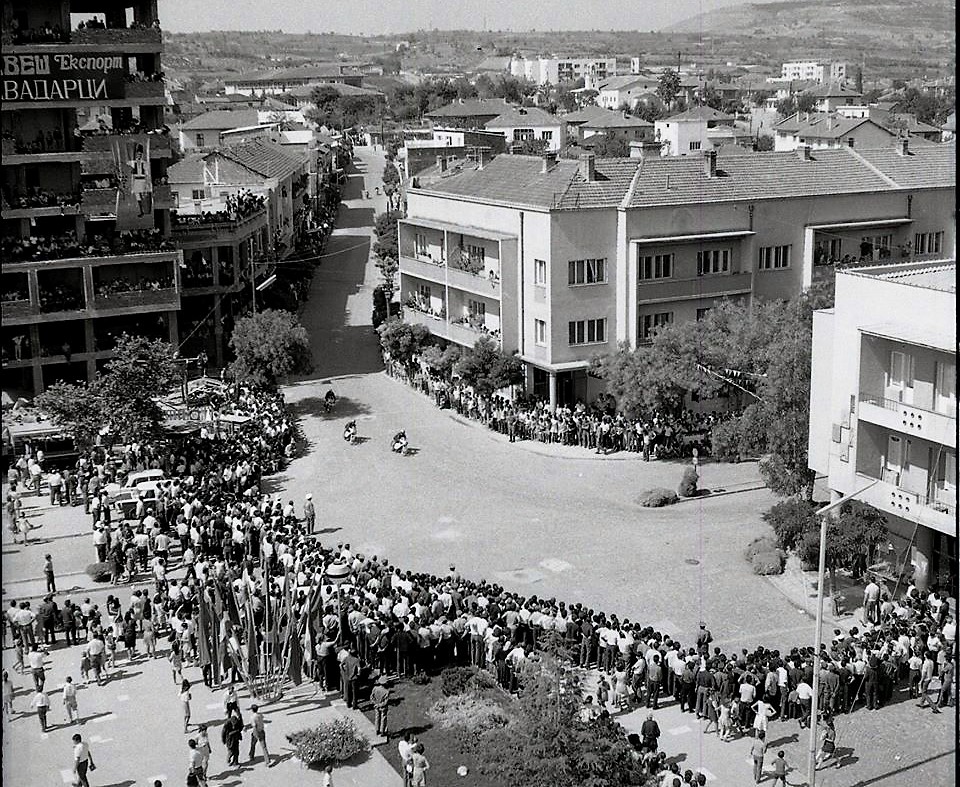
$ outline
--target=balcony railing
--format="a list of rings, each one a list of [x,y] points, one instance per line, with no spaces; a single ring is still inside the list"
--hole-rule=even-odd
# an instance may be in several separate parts
[[[95,309],[113,309],[143,306],[171,305],[175,307],[178,301],[178,293],[176,288],[167,288],[159,290],[146,290],[94,295],[93,305]]]
[[[162,40],[161,30],[152,27],[144,28],[121,28],[73,30],[70,34],[70,43],[76,44],[107,45],[114,47],[126,44],[160,44]]]
[[[113,135],[105,135],[96,134],[83,137],[83,152],[111,154],[110,162],[112,167],[112,141]],[[155,133],[144,135],[149,139],[150,158],[169,158],[172,154],[172,142],[171,137]],[[162,83],[140,83],[144,84],[158,84],[162,87]]]
[[[124,93],[125,97],[129,99],[158,98],[163,98],[165,94],[165,87],[163,81],[132,81],[125,84]]]
[[[910,403],[893,400],[871,392],[860,391],[859,396],[860,406],[857,417],[862,421],[902,433],[915,436],[951,447],[955,447],[957,443],[957,421],[956,412],[943,412]]]
[[[735,273],[699,276],[686,278],[638,280],[637,297],[639,301],[680,299],[700,297],[715,297],[726,293],[747,292],[752,289],[752,272],[737,272]]]
[[[443,283],[450,287],[486,297],[499,300],[501,296],[501,283],[499,278],[490,278],[489,274],[485,275],[477,275],[441,262],[421,259],[401,254],[401,271],[413,276],[438,283]]]
[[[409,306],[404,306],[403,313],[403,318],[407,323],[424,325],[435,335],[449,340],[466,347],[472,347],[481,336],[487,335],[499,343],[499,338],[489,333],[485,333],[466,324],[452,323],[445,319],[421,312]]]
[[[946,413],[918,405],[891,399],[872,393],[861,391],[859,395],[859,399],[861,403],[866,403],[875,405],[884,409],[899,412],[905,409],[917,410],[949,418],[956,418],[955,413]]]
[[[24,300],[4,301],[0,305],[0,313],[7,319],[14,319],[35,316],[39,313],[39,309],[28,299],[22,299]]]

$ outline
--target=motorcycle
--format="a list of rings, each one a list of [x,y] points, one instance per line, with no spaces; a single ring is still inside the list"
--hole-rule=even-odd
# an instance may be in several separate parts
[[[344,440],[352,445],[357,442],[357,429],[355,421],[351,421],[344,426],[343,437]]]
[[[324,412],[328,413],[332,412],[336,403],[337,399],[336,395],[330,389],[326,394],[323,400],[323,404]]]
[[[391,445],[391,450],[395,453],[406,456],[408,447],[408,440],[405,434],[405,432],[401,431],[394,436]]]

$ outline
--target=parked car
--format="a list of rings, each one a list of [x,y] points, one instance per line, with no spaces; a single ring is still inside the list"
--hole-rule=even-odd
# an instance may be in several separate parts
[[[138,500],[143,499],[148,507],[158,499],[161,482],[165,480],[165,474],[162,470],[154,469],[130,474],[122,486],[118,484],[107,484],[105,490],[109,496],[111,504],[115,504],[125,519],[132,518],[135,513]]]

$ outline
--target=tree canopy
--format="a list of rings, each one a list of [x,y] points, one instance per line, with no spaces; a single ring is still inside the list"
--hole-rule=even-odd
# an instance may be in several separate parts
[[[268,309],[237,320],[229,343],[236,356],[230,369],[239,381],[270,389],[275,388],[282,377],[293,374],[305,374],[312,370],[312,358],[308,333],[294,314],[284,311]]]
[[[456,371],[465,383],[472,386],[479,394],[491,395],[499,390],[523,381],[523,365],[516,356],[503,352],[490,336],[481,336],[472,347],[464,351],[456,366]]]
[[[679,75],[675,70],[667,69],[662,72],[657,85],[656,94],[666,106],[671,105],[676,99],[680,91],[680,84],[681,80]]]
[[[311,90],[310,101],[314,106],[305,111],[304,116],[312,122],[329,127],[349,128],[371,123],[379,119],[381,111],[381,99],[374,95],[341,95],[337,89],[329,85],[322,84],[316,86]]]
[[[430,331],[423,325],[405,323],[398,319],[389,319],[377,328],[382,347],[389,353],[390,358],[405,366],[411,364],[415,356],[419,355],[427,344],[431,336]]]

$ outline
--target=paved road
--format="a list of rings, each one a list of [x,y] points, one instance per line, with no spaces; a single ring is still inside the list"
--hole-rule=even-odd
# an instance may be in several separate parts
[[[767,531],[759,515],[774,499],[759,486],[755,464],[703,466],[701,485],[719,493],[660,510],[641,509],[634,501],[649,486],[675,487],[682,471],[679,464],[597,460],[589,454],[528,444],[512,445],[480,426],[439,411],[422,396],[382,374],[376,338],[370,325],[371,292],[379,277],[370,257],[372,219],[386,203],[362,199],[363,183],[372,194],[382,172],[383,157],[360,148],[356,173],[348,180],[341,217],[316,276],[302,320],[312,335],[316,369],[310,379],[293,383],[285,393],[300,418],[308,450],[269,486],[298,505],[308,491],[315,494],[323,537],[411,568],[442,573],[453,562],[462,574],[496,582],[509,589],[586,604],[654,625],[689,642],[704,618],[722,647],[790,647],[812,640],[813,621],[764,579],[753,576],[741,554],[752,537]],[[166,785],[180,783],[183,749],[179,734],[179,709],[161,664],[138,667],[107,691],[84,690],[80,706],[117,714],[84,729],[104,740],[95,749],[119,765],[98,771],[94,784],[142,785],[151,773],[167,773]],[[922,775],[924,783],[943,784],[952,772],[949,714],[914,722],[916,708],[905,702],[896,708],[852,716],[850,738],[858,758],[826,784],[898,786]],[[78,572],[90,561],[89,522],[76,509],[41,514],[48,543],[23,549],[4,538],[4,580],[10,596],[34,586],[14,581],[37,576],[45,547],[53,550],[59,573]],[[4,736],[4,773],[26,761],[25,784],[59,784],[58,769],[69,763],[69,729],[56,730],[41,743],[35,719],[21,719]],[[666,736],[670,753],[686,752],[690,766],[703,762],[723,786],[746,784],[742,748],[701,739],[693,724],[674,721],[666,710],[662,728],[691,727]],[[388,452],[389,436],[405,427],[417,454],[403,458]],[[319,706],[313,699],[287,714],[276,713],[277,730],[312,719],[300,714]],[[77,658],[55,650],[53,684],[76,667]],[[342,425],[356,417],[364,443],[351,447],[341,440]],[[341,398],[334,414],[322,416],[318,401],[331,386]],[[289,783],[298,766],[286,763],[272,770],[269,784]],[[267,783],[263,770],[247,771],[230,785]],[[802,740],[788,747],[788,760],[802,764]],[[143,719],[149,696],[151,721],[141,734],[130,733]],[[336,782],[361,784],[359,768]],[[200,708],[215,701],[201,690]]]

